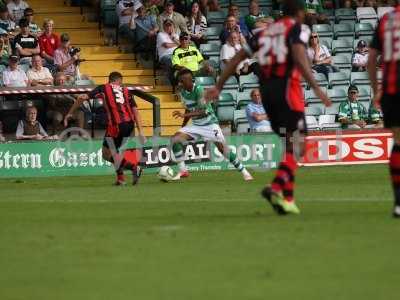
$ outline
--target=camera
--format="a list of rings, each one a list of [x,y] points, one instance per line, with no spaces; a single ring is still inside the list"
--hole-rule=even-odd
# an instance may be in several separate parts
[[[69,51],[70,56],[74,56],[82,50],[78,47],[71,47]]]

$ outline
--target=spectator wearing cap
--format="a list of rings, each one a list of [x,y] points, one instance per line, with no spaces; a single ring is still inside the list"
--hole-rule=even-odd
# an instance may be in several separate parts
[[[163,13],[159,15],[158,20],[159,27],[161,28],[161,26],[167,18],[173,21],[173,23],[175,31],[178,35],[182,32],[188,32],[186,21],[182,14],[179,13],[174,11],[174,6],[173,2],[169,1],[166,1],[164,8],[164,12]]]
[[[368,118],[367,110],[358,100],[358,94],[359,92],[357,86],[351,85],[348,89],[348,99],[340,104],[339,109],[338,117],[338,121],[342,124],[342,128],[347,129],[345,128],[352,129],[358,129],[365,128],[367,124]]]
[[[188,31],[191,39],[196,45],[199,49],[201,43],[206,43],[206,38],[207,20],[200,10],[200,6],[198,2],[193,2],[191,6],[191,8],[186,19]]]
[[[169,19],[165,19],[163,23],[163,31],[160,31],[157,36],[157,51],[160,63],[162,64],[171,80],[173,78],[171,70],[172,70],[172,55],[174,51],[179,45],[179,37],[174,30],[173,21]]]
[[[8,65],[9,57],[12,53],[12,47],[11,47],[8,35],[8,33],[4,30],[0,28],[0,64],[4,65]]]
[[[9,12],[6,6],[0,6],[0,28],[4,30],[9,33],[14,31],[16,26],[15,22],[11,20],[9,13]]]
[[[182,69],[188,69],[193,72],[194,76],[202,76],[213,75],[214,70],[204,59],[202,55],[198,49],[190,44],[190,37],[188,33],[182,32],[180,35],[180,45],[173,51],[172,58],[172,64],[175,71],[178,71]]]
[[[53,83],[53,78],[48,68],[42,66],[42,59],[40,55],[39,54],[35,54],[32,58],[32,66],[27,72],[27,76],[29,80],[31,86],[45,86],[52,85]]]
[[[71,83],[75,81],[76,71],[76,65],[79,60],[79,52],[72,57],[70,52],[71,48],[70,38],[67,33],[63,33],[60,38],[61,42],[59,48],[54,51],[54,64],[60,72],[64,73],[67,79]]]
[[[18,56],[12,54],[9,58],[9,67],[3,71],[3,82],[6,87],[24,87],[28,86],[29,81],[24,71],[19,68],[18,65],[19,60]]]
[[[24,15],[24,10],[30,6],[24,1],[22,0],[11,0],[7,5],[8,10],[10,15],[10,18],[17,24],[19,23],[20,19],[22,19]]]
[[[54,22],[50,19],[46,19],[43,25],[44,31],[42,35],[40,35],[39,40],[39,44],[41,52],[41,56],[45,59],[46,63],[46,66],[51,70],[55,69],[54,68],[54,54],[55,50],[59,48],[60,44],[60,39],[58,35],[53,32]]]
[[[24,18],[26,18],[28,20],[29,24],[30,33],[36,37],[37,37],[41,34],[41,30],[39,26],[33,21],[34,17],[34,10],[31,8],[29,7],[24,10]]]
[[[116,7],[116,12],[118,16],[119,22],[119,31],[122,35],[127,37],[131,40],[133,41],[134,39],[134,20],[137,15],[134,6],[141,1],[136,0],[122,0],[117,2]]]
[[[37,115],[38,113],[37,108],[33,106],[29,106],[26,110],[26,115],[24,120],[20,120],[17,127],[16,134],[16,140],[52,140],[59,138],[56,136],[49,136],[40,123],[37,119]]]
[[[40,50],[39,43],[36,37],[30,33],[29,24],[28,19],[22,18],[19,22],[20,29],[20,33],[14,38],[14,46],[16,53],[20,56],[21,60],[20,63],[30,63],[31,59],[34,54],[40,54]]]
[[[369,54],[367,44],[364,40],[360,40],[357,45],[357,50],[354,55],[352,61],[352,71],[355,72],[359,72],[366,71],[367,64],[368,62],[368,58]]]
[[[155,16],[147,14],[144,5],[139,5],[136,11],[138,15],[135,20],[136,26],[136,32],[135,39],[136,37],[135,45],[135,51],[143,52],[146,60],[149,58],[149,53],[154,52],[156,43],[157,34],[159,30]]]
[[[272,132],[271,126],[266,113],[264,107],[262,103],[261,96],[259,89],[253,89],[250,95],[251,101],[246,107],[246,114],[250,127],[251,131],[258,132]]]

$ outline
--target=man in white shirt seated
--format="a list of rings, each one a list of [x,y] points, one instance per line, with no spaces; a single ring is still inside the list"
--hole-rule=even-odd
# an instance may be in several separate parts
[[[252,102],[249,103],[246,108],[246,113],[248,121],[250,126],[250,130],[254,132],[272,132],[272,129],[263,105],[261,95],[259,89],[253,89],[250,95]]]
[[[27,76],[29,80],[31,86],[45,86],[52,85],[53,83],[53,78],[48,68],[42,66],[42,60],[41,55],[37,54],[32,57],[32,68],[27,71]]]
[[[9,59],[9,67],[5,70],[3,72],[3,82],[6,87],[24,87],[28,86],[28,79],[24,71],[19,68],[18,65],[19,60],[18,56],[14,55],[11,55]]]
[[[122,35],[126,36],[133,41],[135,36],[134,31],[134,20],[137,15],[137,14],[134,7],[136,3],[141,3],[137,0],[121,0],[117,2],[116,7],[116,12],[118,16],[119,22],[119,31]]]
[[[174,29],[173,21],[167,18],[163,23],[163,31],[158,33],[157,38],[157,50],[159,61],[163,66],[169,75],[171,82],[173,81],[172,70],[172,55],[174,51],[180,44],[179,37],[176,33]]]
[[[368,60],[369,54],[367,44],[364,40],[360,40],[357,45],[357,50],[354,55],[352,61],[352,71],[355,72],[361,72],[366,71],[366,68]]]

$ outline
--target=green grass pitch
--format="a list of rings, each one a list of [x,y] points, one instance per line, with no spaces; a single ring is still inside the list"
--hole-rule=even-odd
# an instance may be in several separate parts
[[[133,299],[137,300],[284,299],[317,300],[336,299],[400,299],[400,220],[391,219],[392,197],[387,168],[383,165],[310,168],[301,168],[298,173],[296,197],[303,214],[299,216],[276,216],[259,195],[260,188],[273,176],[274,171],[254,173],[255,182],[244,183],[235,171],[194,173],[190,179],[168,184],[159,182],[155,175],[145,175],[138,187],[111,187],[114,177],[90,177],[34,178],[17,181],[13,179],[0,179],[0,300],[72,300]]]

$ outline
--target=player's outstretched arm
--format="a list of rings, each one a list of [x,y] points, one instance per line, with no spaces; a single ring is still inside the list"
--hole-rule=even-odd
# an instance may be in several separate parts
[[[64,126],[67,127],[68,125],[68,121],[72,116],[72,115],[74,112],[76,110],[81,106],[83,102],[89,99],[89,96],[85,94],[81,95],[79,95],[74,103],[68,112],[64,119]]]
[[[142,121],[141,116],[137,108],[138,107],[133,107],[132,109],[136,124],[138,129],[140,142],[143,144],[146,143],[147,140],[145,136],[144,135]]]
[[[225,69],[219,78],[215,86],[211,88],[206,90],[205,95],[205,99],[208,101],[214,100],[215,101],[217,100],[221,91],[222,90],[225,83],[229,77],[236,73],[236,69],[239,63],[246,59],[248,55],[247,54],[245,50],[241,49],[230,61],[229,64],[227,64]]]
[[[381,92],[378,85],[377,74],[377,60],[379,53],[376,49],[372,48],[369,49],[369,54],[367,68],[374,96],[373,101],[374,106],[378,108],[379,108],[380,104]]]
[[[311,69],[307,55],[305,46],[301,43],[297,43],[292,45],[292,56],[295,63],[296,64],[305,80],[309,83],[310,86],[314,91],[317,97],[318,96],[325,106],[330,106],[331,102],[327,95],[320,88],[314,78],[312,74]]]

